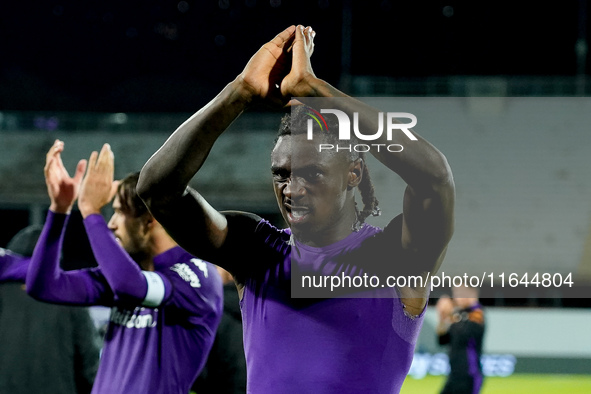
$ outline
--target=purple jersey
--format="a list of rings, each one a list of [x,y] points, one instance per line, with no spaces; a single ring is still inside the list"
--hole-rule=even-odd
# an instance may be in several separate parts
[[[91,215],[85,219],[85,226],[99,264],[98,268],[63,272],[57,264],[67,216],[50,212],[43,232],[35,250],[27,277],[27,286],[30,293],[38,298],[52,302],[83,305],[104,305],[112,307],[109,326],[106,334],[101,361],[92,392],[113,394],[142,392],[188,394],[191,385],[204,364],[212,345],[221,316],[223,300],[221,278],[212,264],[195,258],[178,246],[154,257],[155,272],[141,271],[117,243],[101,215]]]
[[[331,273],[342,270],[336,257],[360,249],[363,240],[383,232],[378,228],[368,225],[337,243],[321,248],[315,248],[297,243],[291,247],[289,230],[279,230],[262,220],[256,228],[256,236],[267,248],[257,266],[264,267],[246,279],[244,293],[241,303],[244,326],[245,349],[248,368],[248,393],[263,394],[313,393],[318,394],[398,393],[410,367],[417,338],[422,324],[424,313],[412,319],[405,314],[400,299],[396,297],[367,298],[291,299],[290,292],[292,254],[297,253],[299,262],[313,262],[304,269],[326,274],[324,267],[331,267]],[[324,263],[313,267],[319,261]]]

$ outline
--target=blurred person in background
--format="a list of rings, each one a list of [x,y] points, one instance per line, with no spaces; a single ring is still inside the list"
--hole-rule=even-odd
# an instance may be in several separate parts
[[[449,345],[449,353],[450,372],[441,394],[474,394],[479,393],[483,382],[483,376],[480,361],[485,330],[484,313],[478,299],[478,289],[462,286],[452,288],[452,298],[446,295],[442,296],[438,301],[436,305],[439,321],[437,328],[438,341],[440,345]]]
[[[46,222],[32,257],[27,274],[27,291],[36,298],[53,303],[77,305],[102,305],[112,307],[100,364],[92,392],[104,394],[150,393],[165,394],[186,394],[205,363],[222,314],[222,281],[213,264],[194,258],[178,246],[150,214],[135,192],[138,174],[131,174],[120,182],[114,182],[114,156],[108,144],[104,145],[100,153],[93,152],[88,161],[80,160],[73,178],[68,175],[60,157],[65,145],[58,139],[47,153],[45,172],[47,187],[51,203]],[[97,264],[97,268],[68,271],[61,270],[58,264],[66,223],[76,198]],[[101,214],[102,207],[113,200],[114,213],[108,224]]]
[[[246,394],[246,363],[243,344],[242,319],[239,303],[239,299],[234,280],[231,274],[223,268],[216,266],[224,284],[224,309],[221,321],[217,331],[215,340],[206,365],[192,388],[198,394]]]
[[[20,231],[9,243],[6,249],[0,249],[0,393],[13,394],[29,394],[33,393],[54,394],[77,394],[90,393],[99,363],[100,338],[92,322],[87,309],[48,304],[37,301],[26,294],[24,282],[30,259],[43,226],[32,225]]]

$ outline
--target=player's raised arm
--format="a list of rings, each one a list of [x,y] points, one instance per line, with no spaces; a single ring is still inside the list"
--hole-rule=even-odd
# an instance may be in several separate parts
[[[391,152],[386,149],[373,149],[369,151],[387,167],[398,174],[408,185],[404,195],[402,234],[402,247],[409,252],[416,273],[436,272],[444,255],[448,243],[452,236],[454,223],[453,216],[455,196],[455,187],[451,170],[446,158],[439,150],[411,129],[412,141],[407,133],[393,132],[389,140],[386,132],[371,143],[387,145],[396,144],[403,146],[403,152]],[[325,101],[353,118],[353,112],[359,115],[359,129],[374,131],[380,128],[379,121],[380,115],[377,109],[350,97],[322,80],[316,78],[311,69],[308,44],[311,33],[304,29],[297,29],[293,49],[293,64],[291,72],[284,79],[281,86],[283,94],[298,97],[318,97],[335,98]],[[312,38],[316,34],[312,31]]]
[[[253,101],[261,100],[273,104],[285,104],[286,102],[277,86],[288,71],[291,64],[288,51],[293,41],[295,27],[291,26],[280,33],[272,40],[264,45],[250,60],[241,74],[229,84],[210,102],[181,125],[146,163],[141,172],[137,190],[155,218],[161,223],[179,244],[195,255],[211,260],[217,250],[223,245],[227,235],[227,218],[215,210],[195,191],[187,188],[188,183],[201,167],[217,139],[243,111]]]
[[[113,233],[108,227],[106,222],[101,213],[101,209],[111,201],[117,189],[118,182],[114,181],[114,156],[109,145],[104,144],[99,154],[93,153],[89,160],[87,170],[81,185],[78,206],[84,221],[84,225],[96,260],[114,295],[120,300],[125,300],[140,303],[145,299],[148,292],[149,285],[139,266],[117,241]]]
[[[391,152],[386,149],[371,149],[370,153],[391,170],[397,173],[407,184],[404,196],[402,224],[400,229],[386,229],[385,234],[390,234],[396,238],[391,245],[399,244],[405,252],[403,271],[409,274],[420,274],[435,273],[442,261],[453,232],[454,222],[453,218],[455,195],[455,187],[451,170],[446,158],[439,150],[415,132],[411,130],[406,132],[382,133],[372,144],[385,146],[395,144],[403,146],[403,152]],[[308,99],[324,97],[323,103],[346,114],[351,121],[357,113],[359,128],[369,134],[386,127],[382,124],[380,128],[380,111],[347,95],[315,76],[310,65],[309,43],[315,32],[297,28],[294,42],[292,68],[281,84],[282,94],[297,97],[306,104],[315,102]],[[426,301],[425,292],[421,288],[417,293],[412,289],[401,289],[406,297],[416,298],[414,311],[421,311]],[[364,165],[361,161],[355,174],[363,176]]]
[[[70,177],[61,160],[61,156],[64,146],[62,141],[57,140],[46,155],[45,177],[49,196],[51,201],[50,208],[42,233],[36,246],[27,272],[26,281],[27,292],[35,298],[46,302],[81,305],[90,305],[98,303],[102,300],[110,297],[110,291],[104,282],[95,279],[92,272],[87,270],[63,271],[59,264],[66,224],[72,207],[78,195],[79,188],[86,165],[86,160],[81,160],[77,167],[75,177]]]

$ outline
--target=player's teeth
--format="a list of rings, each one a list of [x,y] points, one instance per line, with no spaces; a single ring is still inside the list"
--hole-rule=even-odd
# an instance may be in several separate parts
[[[292,216],[295,217],[300,217],[305,215],[307,211],[303,210],[292,210]]]

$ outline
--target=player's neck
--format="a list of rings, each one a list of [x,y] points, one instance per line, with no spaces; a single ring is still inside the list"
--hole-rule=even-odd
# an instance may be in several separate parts
[[[145,254],[133,256],[135,260],[143,271],[155,271],[154,258],[159,255],[179,245],[163,230],[161,232],[160,229],[153,229],[149,241],[147,249],[149,252],[145,253]]]
[[[353,215],[347,215],[334,223],[332,226],[326,227],[321,230],[316,232],[304,231],[299,232],[292,229],[293,234],[297,241],[305,245],[313,247],[324,247],[338,242],[344,239],[354,232],[354,225],[357,221],[357,217],[354,213]]]
[[[168,235],[168,233],[160,226],[153,228],[153,233],[151,239],[151,251],[153,257],[163,253],[179,245]]]
[[[154,263],[152,258],[148,259],[146,259],[138,263],[143,271],[154,271]]]

